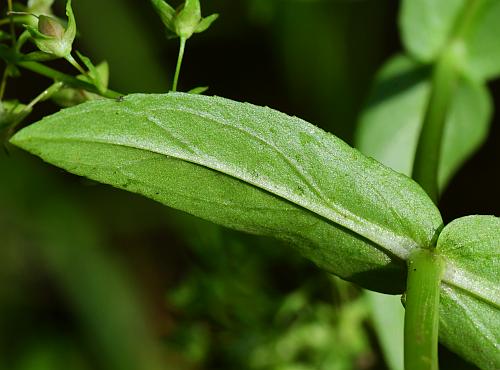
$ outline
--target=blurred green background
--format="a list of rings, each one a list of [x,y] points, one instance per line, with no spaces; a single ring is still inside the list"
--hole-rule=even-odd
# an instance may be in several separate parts
[[[391,313],[376,303],[378,298],[323,272],[279,242],[229,231],[167,208],[146,199],[67,174],[11,147],[0,153],[0,370],[84,370],[229,369],[288,370],[399,369],[402,344],[395,332],[401,312]],[[397,26],[398,1],[389,0],[206,0],[201,2],[203,14],[221,13],[210,30],[189,40],[180,80],[180,90],[186,91],[197,86],[209,86],[208,94],[265,105],[308,120],[351,143],[359,115],[375,73],[387,58],[401,49]],[[121,92],[165,92],[169,89],[177,56],[178,40],[168,39],[148,0],[73,0],[80,37],[76,47],[96,62],[109,61],[112,88]],[[489,140],[453,179],[440,204],[445,221],[467,214],[498,214],[500,181],[498,172],[500,83],[491,84],[496,108]],[[22,78],[9,82],[7,97],[28,101],[48,86],[49,80],[25,71]],[[475,369],[441,347],[442,369]],[[28,124],[59,108],[45,101],[28,117]],[[56,11],[62,15],[63,1],[57,2]],[[54,62],[55,67],[71,72],[64,64]]]

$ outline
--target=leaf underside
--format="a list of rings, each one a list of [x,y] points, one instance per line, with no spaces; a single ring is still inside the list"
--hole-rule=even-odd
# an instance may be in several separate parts
[[[500,238],[500,218],[492,216],[469,216],[455,220],[445,227],[438,240],[437,249],[448,261],[445,279],[450,279],[450,275],[459,275],[453,279],[461,282],[462,288],[457,288],[444,281],[441,292],[440,321],[440,338],[447,346],[484,369],[500,369],[500,352],[498,347],[500,342]],[[476,285],[477,289],[471,289],[471,285]],[[476,294],[472,294],[471,290],[476,290]]]
[[[135,95],[126,97],[123,101],[96,101],[61,111],[23,130],[12,139],[13,143],[68,171],[144,195],[166,204],[231,228],[287,240],[296,246],[300,252],[326,270],[371,289],[395,293],[404,290],[405,272],[404,260],[412,248],[428,245],[442,224],[439,212],[418,185],[411,180],[362,155],[335,137],[301,120],[270,109],[220,98],[177,94],[162,95]]]

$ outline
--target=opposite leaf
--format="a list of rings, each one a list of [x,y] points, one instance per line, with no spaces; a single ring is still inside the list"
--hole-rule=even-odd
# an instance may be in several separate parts
[[[462,37],[465,44],[467,57],[465,63],[466,72],[478,79],[491,79],[500,75],[500,44],[499,40],[500,26],[500,1],[496,0],[484,0],[479,2],[478,9],[475,13],[470,26]]]
[[[387,292],[402,292],[405,282],[405,267],[402,262],[414,248],[429,246],[443,223],[438,211],[424,192],[415,182],[362,155],[335,137],[305,122],[270,109],[213,97],[171,93],[166,95],[131,95],[120,101],[103,100],[90,102],[59,112],[21,131],[11,139],[13,143],[68,171],[144,195],[166,204],[231,228],[287,240],[295,245],[300,252],[326,270],[371,289]]]
[[[395,56],[380,71],[360,120],[356,135],[356,146],[365,154],[404,174],[410,175],[412,171],[414,156],[430,92],[429,68],[421,65],[406,56]],[[485,87],[468,79],[462,78],[454,94],[444,131],[438,176],[439,187],[442,191],[458,169],[480,146],[487,136],[491,114],[491,103],[489,95]]]
[[[450,348],[476,364],[483,369],[500,369],[500,352],[498,347],[500,340],[500,218],[492,216],[468,216],[456,220],[445,227],[438,239],[437,249],[446,260],[446,266],[441,291],[440,320],[440,339]]]
[[[468,0],[403,0],[402,2],[399,20],[403,42],[408,52],[417,59],[424,62],[429,62],[434,60],[445,45],[450,37],[456,22],[467,1]]]

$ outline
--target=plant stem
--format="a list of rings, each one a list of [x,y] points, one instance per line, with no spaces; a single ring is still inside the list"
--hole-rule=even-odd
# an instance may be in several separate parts
[[[70,53],[65,59],[74,67],[83,75],[85,75],[87,74],[83,68],[80,65],[72,56]]]
[[[46,100],[49,98],[56,92],[61,88],[63,87],[63,83],[59,81],[60,82],[55,82],[33,99],[26,107],[26,109],[32,109],[37,103],[41,101]]]
[[[177,91],[177,87],[180,71],[184,53],[186,41],[186,39],[182,37],[180,39],[180,44],[176,69],[173,82],[172,91]]]
[[[5,92],[7,80],[8,74],[8,67],[9,65],[7,64],[2,74],[2,78],[0,84],[0,101],[4,99],[3,98]]]
[[[455,44],[452,44],[441,56],[438,60],[433,71],[431,93],[420,135],[414,160],[412,177],[420,184],[434,202],[437,203],[439,194],[438,183],[438,173],[442,143],[442,139],[447,116],[458,77],[456,65],[457,53]]]
[[[410,256],[408,263],[408,272],[406,298],[406,307],[404,331],[404,358],[405,370],[438,370],[438,335],[440,283],[443,270],[443,264],[441,259],[434,249],[419,249]]]
[[[3,71],[2,78],[0,84],[0,102],[3,98],[5,93],[7,83],[9,67],[9,63],[7,61],[6,63],[5,70]],[[9,24],[9,30],[10,28],[12,46],[14,47],[16,43],[16,36],[15,32],[14,23],[11,17],[8,18]],[[12,0],[8,0],[8,12],[12,12],[13,8]]]
[[[12,42],[12,46],[15,46],[16,42],[15,26],[12,17],[9,17],[9,26],[12,39],[11,42]],[[8,0],[8,13],[11,13],[13,10],[13,5],[12,0]]]
[[[17,64],[18,66],[55,80],[63,82],[68,85],[73,87],[78,88],[109,98],[118,98],[124,95],[118,92],[108,89],[105,93],[100,93],[94,85],[58,71],[37,62],[18,62]]]

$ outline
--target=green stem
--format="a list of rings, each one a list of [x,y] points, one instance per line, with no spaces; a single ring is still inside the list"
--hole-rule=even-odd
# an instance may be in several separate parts
[[[32,100],[26,107],[26,109],[31,110],[38,102],[49,99],[52,95],[58,91],[63,87],[63,83],[61,82],[55,82],[51,85]]]
[[[76,78],[53,69],[40,63],[36,62],[31,62],[25,61],[23,62],[17,62],[18,66],[44,76],[50,78],[54,80],[63,82],[66,84],[75,88],[79,88],[108,98],[118,98],[124,95],[109,89],[104,92],[105,93],[100,93],[94,85]]]
[[[14,23],[13,19],[10,17],[9,23],[9,27],[12,39],[11,42],[12,42],[12,46],[15,46],[16,42],[15,26]],[[8,0],[8,11],[9,13],[13,11],[13,5],[12,0]]]
[[[0,101],[4,99],[3,98],[6,88],[8,73],[8,67],[9,65],[7,64],[3,72],[2,77],[0,84]]]
[[[427,249],[419,249],[410,256],[408,263],[408,270],[404,335],[404,360],[405,370],[438,370],[438,339],[439,305],[440,285],[443,269],[443,264],[440,256],[436,254],[435,250]]]
[[[6,64],[4,72],[3,70],[2,78],[0,84],[0,102],[3,98],[5,93],[7,83],[9,67],[9,62],[6,61]],[[9,30],[10,28],[12,46],[15,46],[16,42],[16,37],[14,25],[12,18],[9,17]],[[13,8],[12,0],[8,0],[8,12],[12,12]]]
[[[174,79],[172,89],[172,91],[177,91],[177,87],[180,71],[184,53],[186,41],[186,38],[181,37],[180,40],[180,45],[178,57]]]
[[[85,70],[80,65],[72,56],[70,53],[65,59],[74,67],[83,75],[85,75],[87,74]]]
[[[457,51],[454,43],[441,55],[436,64],[433,71],[431,93],[420,135],[414,160],[412,177],[420,184],[434,202],[437,203],[439,194],[438,185],[438,172],[440,160],[443,133],[447,116],[452,99],[458,77],[456,65]]]

